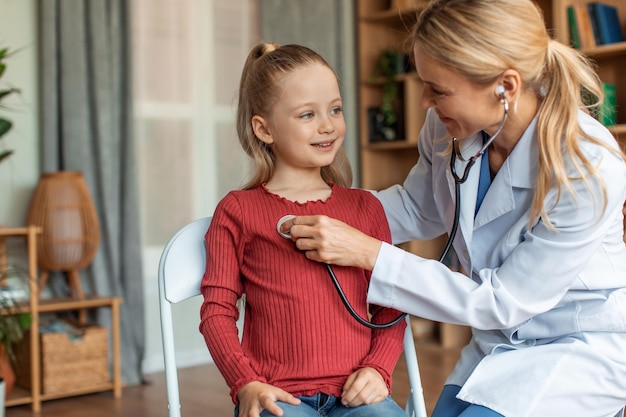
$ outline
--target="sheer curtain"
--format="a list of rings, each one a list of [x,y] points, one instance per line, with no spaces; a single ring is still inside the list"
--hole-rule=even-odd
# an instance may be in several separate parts
[[[143,371],[148,372],[163,369],[159,324],[157,274],[158,259],[166,242],[180,227],[194,219],[211,214],[219,200],[230,190],[240,187],[247,174],[248,161],[240,148],[235,129],[235,106],[240,73],[249,50],[258,40],[256,0],[133,0],[132,5],[134,88],[134,113],[143,252],[146,329],[146,352]],[[178,361],[183,367],[206,362],[211,358],[197,327],[189,325],[190,321],[199,321],[199,304],[185,303],[174,311],[176,321],[184,323],[176,331]]]
[[[137,187],[133,138],[130,117],[132,112],[129,46],[130,42],[129,9],[127,0],[42,0],[37,3],[39,42],[41,160],[42,171],[75,170],[82,172],[93,197],[99,215],[101,239],[99,249],[92,264],[80,273],[85,294],[93,293],[103,296],[119,296],[124,298],[120,313],[121,321],[122,376],[125,383],[131,385],[141,381],[141,365],[144,352],[144,334],[142,272],[140,260],[140,234],[138,220]],[[53,278],[49,281],[57,296],[68,291],[65,281]],[[98,323],[110,326],[110,310],[98,309]]]

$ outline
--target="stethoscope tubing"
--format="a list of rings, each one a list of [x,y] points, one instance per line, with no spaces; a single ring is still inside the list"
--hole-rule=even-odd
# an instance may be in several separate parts
[[[355,320],[361,324],[371,329],[383,329],[391,327],[395,325],[401,321],[406,317],[407,313],[402,313],[395,319],[390,322],[386,323],[373,323],[363,318],[354,310],[343,291],[341,286],[338,281],[330,264],[325,264],[328,273],[345,307]]]

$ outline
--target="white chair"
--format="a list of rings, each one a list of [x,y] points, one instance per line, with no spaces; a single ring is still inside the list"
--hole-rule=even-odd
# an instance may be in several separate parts
[[[171,306],[187,299],[200,295],[200,285],[205,268],[206,256],[204,236],[212,218],[206,217],[194,221],[181,228],[169,241],[163,250],[160,260],[158,274],[162,337],[169,413],[169,417],[181,417],[181,411],[173,331],[172,312]],[[411,326],[407,315],[407,326],[404,338],[404,348],[410,387],[410,394],[407,400],[406,410],[408,417],[426,417],[425,405]]]

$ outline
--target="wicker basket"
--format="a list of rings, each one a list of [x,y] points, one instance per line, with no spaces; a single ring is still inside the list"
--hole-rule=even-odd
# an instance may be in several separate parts
[[[73,341],[66,333],[40,333],[41,351],[41,366],[42,394],[50,394],[75,391],[87,391],[92,388],[100,387],[104,384],[110,383],[108,364],[108,332],[105,327],[95,326],[87,326],[82,329],[84,334],[79,338]],[[16,361],[15,367],[17,378],[16,385],[27,389],[31,388],[31,374],[29,334],[24,339],[15,349]]]

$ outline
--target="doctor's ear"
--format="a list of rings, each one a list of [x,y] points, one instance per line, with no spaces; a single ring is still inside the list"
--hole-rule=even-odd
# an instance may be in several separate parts
[[[504,98],[511,100],[518,94],[521,86],[521,78],[520,73],[513,69],[508,69],[502,73],[499,79],[495,89],[495,94],[498,100],[502,100]]]

